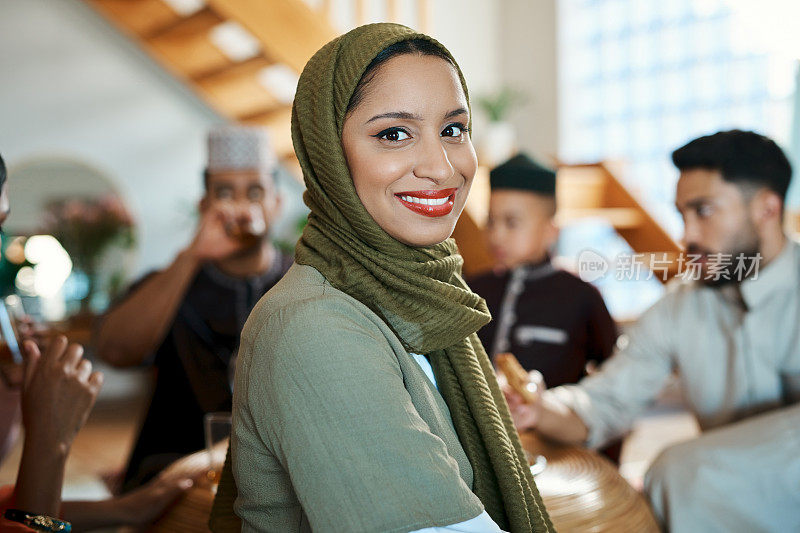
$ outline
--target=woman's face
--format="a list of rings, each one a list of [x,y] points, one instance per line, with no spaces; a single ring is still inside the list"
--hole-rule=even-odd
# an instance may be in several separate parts
[[[415,54],[405,54],[394,57],[382,64],[366,87],[361,102],[349,112],[343,125],[342,144],[357,194],[369,214],[390,235],[401,242],[414,246],[427,246],[442,242],[450,236],[464,206],[478,164],[467,127],[469,120],[466,98],[454,67],[441,58]]]

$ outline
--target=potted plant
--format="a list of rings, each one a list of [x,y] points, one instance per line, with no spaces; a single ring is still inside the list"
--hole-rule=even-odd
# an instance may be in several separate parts
[[[508,120],[512,109],[525,100],[520,92],[509,87],[505,86],[492,93],[486,94],[477,98],[476,103],[486,116],[489,122],[479,144],[479,156],[482,165],[494,166],[503,162],[508,159],[516,152],[517,146],[516,132],[513,126]]]

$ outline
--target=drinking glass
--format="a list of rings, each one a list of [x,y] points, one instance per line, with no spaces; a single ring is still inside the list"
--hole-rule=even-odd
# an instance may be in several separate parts
[[[204,423],[206,449],[209,461],[209,467],[207,475],[208,479],[214,487],[218,484],[226,456],[231,429],[231,412],[213,412],[205,414]]]

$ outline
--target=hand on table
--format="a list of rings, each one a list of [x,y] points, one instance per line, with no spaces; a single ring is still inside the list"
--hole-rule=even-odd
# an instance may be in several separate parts
[[[24,375],[22,389],[22,406],[23,422],[26,432],[26,440],[33,439],[41,445],[65,450],[70,447],[75,436],[86,421],[102,385],[103,377],[100,372],[92,372],[92,364],[83,357],[83,347],[77,344],[68,344],[66,337],[60,335],[52,339],[43,354],[35,341],[26,340],[23,344]]]
[[[131,531],[150,531],[150,528],[178,498],[194,485],[195,480],[204,474],[208,467],[208,460],[204,452],[198,452],[175,461],[153,480],[137,489],[116,497],[98,501],[64,502],[62,508],[64,518],[71,522],[75,531],[92,531],[100,529],[104,530],[121,526],[132,526]]]
[[[154,479],[140,488],[120,496],[116,499],[125,519],[125,523],[129,525],[150,525],[156,521],[178,497],[194,486],[196,482],[205,476],[209,467],[209,460],[206,451],[200,451],[177,460],[169,465]]]

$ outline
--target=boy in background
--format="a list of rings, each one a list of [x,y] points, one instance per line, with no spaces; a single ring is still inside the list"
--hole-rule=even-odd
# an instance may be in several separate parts
[[[519,154],[490,172],[491,195],[487,231],[490,250],[496,264],[494,271],[469,281],[470,287],[487,301],[493,320],[479,331],[479,336],[490,357],[503,352],[512,352],[526,370],[539,370],[548,387],[577,382],[586,374],[587,362],[600,363],[611,355],[617,336],[616,326],[596,288],[573,275],[557,268],[551,263],[550,250],[557,242],[558,232],[554,219],[556,211],[556,173],[543,167],[524,154]]]

